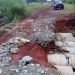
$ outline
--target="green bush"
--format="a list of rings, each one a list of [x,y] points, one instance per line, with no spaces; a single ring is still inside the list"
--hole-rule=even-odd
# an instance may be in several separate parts
[[[27,11],[24,7],[20,6],[15,6],[11,8],[11,15],[15,16],[15,18],[20,19],[24,18],[22,17],[27,17],[28,15],[27,16]]]
[[[18,19],[16,18],[22,18],[22,17],[27,15],[26,10],[25,4],[21,1],[23,0],[0,0],[0,16],[3,16],[5,20],[6,23],[11,22],[14,18]]]
[[[62,0],[66,3],[71,4],[75,4],[75,0]]]

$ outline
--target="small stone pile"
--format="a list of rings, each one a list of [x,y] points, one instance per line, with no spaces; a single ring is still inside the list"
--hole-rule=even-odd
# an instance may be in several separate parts
[[[9,65],[10,65],[11,61],[11,54],[14,53],[18,53],[19,49],[19,45],[20,46],[27,43],[28,42],[30,42],[30,40],[23,38],[19,37],[16,37],[9,39],[7,42],[0,45],[0,66]]]
[[[38,41],[36,42],[41,44],[41,46],[47,47],[48,44],[53,40],[54,40],[55,36],[55,34],[52,29],[48,30],[46,29],[41,30],[43,31],[39,31],[34,33],[29,36],[29,39],[32,41]]]

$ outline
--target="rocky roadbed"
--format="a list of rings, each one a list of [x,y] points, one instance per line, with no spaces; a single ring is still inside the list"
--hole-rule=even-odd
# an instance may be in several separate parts
[[[15,65],[4,67],[0,67],[0,75],[58,75],[58,74],[57,70],[43,67],[44,66],[40,66],[40,64],[29,64],[25,66],[22,66]]]
[[[20,61],[16,64],[15,65],[13,60],[12,62],[11,54],[13,54],[18,53],[19,49],[19,45],[20,46],[27,43],[28,42],[29,42],[31,41],[20,37],[17,37],[9,39],[9,41],[5,43],[3,43],[0,47],[0,74],[3,75],[42,75],[40,74],[47,75],[56,75],[57,72],[57,75],[58,75],[58,71],[56,69],[47,67],[44,67],[39,64],[33,64],[33,61],[32,63],[33,59],[33,58],[29,56],[26,56],[21,59],[18,60]]]

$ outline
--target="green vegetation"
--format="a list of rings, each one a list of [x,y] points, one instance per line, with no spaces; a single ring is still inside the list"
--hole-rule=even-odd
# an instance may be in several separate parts
[[[14,18],[18,16],[18,17],[22,18],[22,16],[26,15],[26,11],[25,4],[20,0],[0,0],[0,16],[2,16],[5,20],[6,23],[11,22]],[[19,11],[21,12],[16,12]]]
[[[68,12],[73,13],[75,12],[75,8],[73,4],[65,4],[65,10],[66,12],[66,8]]]
[[[71,4],[75,4],[75,0],[64,0],[65,3]]]
[[[0,5],[0,16],[3,16],[5,18],[6,23],[9,23],[9,24],[6,24],[5,25],[0,27],[0,33],[8,31],[10,29],[12,29],[16,25],[16,23],[18,23],[18,20],[20,20],[21,19],[31,15],[32,13],[34,13],[35,11],[37,11],[43,8],[46,8],[51,5],[47,3],[43,3],[42,5],[41,3],[38,2],[33,2],[29,4],[28,6],[26,2],[21,2],[21,0],[0,0],[0,4],[1,4],[1,1],[3,2],[3,5],[2,6]],[[11,22],[10,24],[9,22]],[[5,5],[5,4],[7,4]],[[3,1],[4,1],[4,2]],[[8,2],[9,1],[9,2]],[[7,3],[6,2],[7,2]],[[5,3],[5,4],[4,3]],[[6,12],[7,11],[7,12]],[[12,22],[11,21],[12,21]]]
[[[21,0],[0,0],[0,16],[4,18],[5,23],[8,23],[15,19],[18,20],[16,19],[21,19],[26,17],[30,15],[30,14],[36,10],[42,8],[40,7],[44,7],[48,5],[49,4],[43,3],[45,4],[42,4],[38,2],[34,3],[36,2],[30,3],[27,7],[27,3],[25,1]]]
[[[27,11],[30,12],[31,15],[32,13],[39,10],[40,9],[46,8],[52,4],[48,3],[45,3],[41,4],[40,2],[33,2],[27,6]]]
[[[29,4],[28,6],[25,0],[25,2],[22,0],[0,0],[0,17],[4,18],[5,23],[8,23],[10,24],[5,24],[5,25],[1,27],[0,28],[0,32],[5,32],[9,29],[10,29],[15,25],[13,21],[16,21],[21,20],[21,19],[31,15],[32,13],[36,12],[41,9],[46,8],[51,5],[49,4],[51,3],[42,3],[41,5],[41,2],[35,2],[29,3]],[[63,12],[67,11],[68,12],[72,12],[70,13],[75,12],[74,3],[72,4],[65,4],[65,9],[60,11],[61,12],[62,11]],[[10,22],[12,21],[13,23],[12,25]],[[68,0],[64,1],[66,2]],[[40,1],[42,0],[37,0]]]
[[[64,14],[65,13],[70,14],[71,12],[71,14],[75,13],[75,9],[74,5],[70,4],[65,4],[67,3],[64,4],[65,6],[64,10],[60,10],[59,12]]]
[[[75,0],[63,0],[64,2],[68,4],[73,4],[71,5],[75,11]],[[68,6],[68,8],[69,8],[69,7]]]

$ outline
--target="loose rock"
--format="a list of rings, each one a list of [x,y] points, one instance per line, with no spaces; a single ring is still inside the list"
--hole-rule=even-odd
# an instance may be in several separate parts
[[[29,56],[25,56],[19,61],[19,65],[23,65],[23,66],[32,62],[33,58]]]
[[[20,48],[13,48],[9,51],[12,53],[18,53],[19,49]]]

